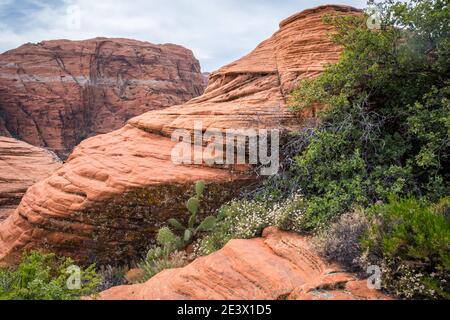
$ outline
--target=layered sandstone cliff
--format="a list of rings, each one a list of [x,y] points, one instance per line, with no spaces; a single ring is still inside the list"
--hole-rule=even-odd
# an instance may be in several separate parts
[[[203,129],[212,128],[223,130],[230,128],[300,128],[305,120],[314,116],[314,110],[308,110],[301,114],[294,114],[288,111],[286,104],[287,96],[299,79],[314,76],[321,72],[325,64],[337,61],[340,51],[329,39],[330,26],[322,24],[322,17],[326,14],[360,14],[355,8],[340,6],[324,6],[302,12],[282,22],[279,31],[246,56],[212,74],[205,94],[185,104],[147,113],[131,120],[122,128],[114,132],[89,139],[77,147],[64,166],[47,179],[30,188],[15,213],[0,226],[0,262],[5,264],[14,262],[23,249],[42,247],[86,261],[95,260],[101,263],[130,258],[147,247],[156,229],[170,217],[185,217],[184,201],[188,198],[192,183],[203,178],[208,184],[208,194],[205,204],[207,210],[218,206],[235,195],[241,184],[245,184],[251,177],[237,173],[231,168],[200,166],[177,165],[171,161],[171,150],[175,144],[169,136],[176,129],[193,130],[195,121],[202,121]]]
[[[117,39],[98,38],[84,41],[57,40],[25,45],[0,55],[0,135],[11,135],[36,146],[45,147],[54,151],[64,159],[75,146],[87,137],[107,133],[120,128],[131,118],[149,111],[183,103],[202,94],[205,87],[205,79],[201,72],[199,63],[194,57],[191,51],[179,46],[170,44],[158,45],[127,39]]]
[[[297,300],[386,300],[390,298],[378,291],[369,289],[368,281],[360,281],[355,276],[345,272],[338,266],[324,262],[309,245],[308,239],[295,234],[283,232],[275,228],[267,228],[264,232],[262,238],[247,240],[234,240],[230,242],[221,250],[206,257],[199,258],[189,265],[180,269],[165,270],[143,284],[115,287],[101,293],[99,299],[106,300],[278,300],[282,299]]]
[[[56,156],[48,151],[14,139],[0,136],[0,222],[7,218],[11,214],[12,214],[20,202],[22,197],[30,186],[41,180],[48,177],[56,170],[61,167],[62,164]]]

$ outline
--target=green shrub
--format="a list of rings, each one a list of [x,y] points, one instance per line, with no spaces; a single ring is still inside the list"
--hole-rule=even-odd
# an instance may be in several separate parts
[[[81,269],[81,288],[77,289],[68,289],[67,282],[71,274],[67,272],[74,263],[70,258],[61,258],[57,257],[53,254],[46,254],[38,252],[31,252],[23,255],[21,262],[17,268],[11,269],[0,269],[0,300],[74,300],[84,296],[93,295],[96,291],[98,286],[101,282],[101,278],[95,271],[95,264],[85,269]]]
[[[352,271],[361,272],[364,276],[367,267],[374,265],[381,267],[383,289],[393,293],[400,297],[411,299],[450,299],[450,217],[446,213],[449,209],[449,198],[445,198],[435,205],[409,197],[402,199],[391,198],[388,204],[378,204],[366,210],[355,210],[348,214],[342,215],[338,221],[315,237],[314,243],[319,253],[329,260],[340,263]]]
[[[450,159],[450,83],[448,77],[450,73],[450,28],[448,23],[449,7],[446,1],[413,0],[407,4],[396,1],[383,1],[380,5],[383,15],[383,28],[376,32],[366,28],[366,17],[326,17],[326,22],[334,25],[337,31],[333,38],[335,42],[343,47],[341,59],[336,65],[328,66],[324,73],[317,78],[301,81],[290,100],[293,109],[311,108],[317,103],[327,106],[320,114],[320,123],[304,142],[305,146],[296,158],[293,176],[297,187],[304,195],[307,206],[305,213],[305,228],[312,230],[324,229],[341,214],[348,212],[356,205],[367,207],[379,201],[386,202],[389,195],[405,196],[409,194],[434,202],[450,193],[449,175]]]
[[[413,198],[407,198],[400,200],[391,199],[388,204],[379,206],[372,208],[373,219],[380,222],[373,224],[368,233],[364,242],[368,250],[373,254],[393,259],[398,258],[405,261],[418,261],[422,264],[430,265],[434,269],[446,269],[450,270],[450,221],[449,217],[436,212],[433,207],[427,204]]]
[[[450,270],[450,217],[435,210],[445,202],[448,204],[448,197],[435,207],[413,198],[407,198],[401,200],[391,199],[388,204],[375,206],[371,209],[372,223],[365,236],[362,240],[362,245],[368,259],[371,263],[380,263],[390,270],[386,273],[387,285],[400,294],[409,298],[445,297],[450,298],[450,286],[445,282],[450,280],[449,274]],[[416,281],[406,281],[414,277]]]

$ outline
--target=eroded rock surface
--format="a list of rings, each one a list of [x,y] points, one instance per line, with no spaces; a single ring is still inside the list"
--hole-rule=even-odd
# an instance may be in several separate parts
[[[0,221],[2,221],[12,214],[20,202],[22,197],[30,186],[47,177],[63,165],[55,155],[48,151],[11,138],[0,136]]]
[[[168,136],[176,129],[192,130],[195,121],[202,121],[204,129],[253,128],[288,128],[300,126],[306,118],[314,117],[316,110],[307,110],[302,114],[294,114],[288,110],[286,104],[288,95],[300,79],[317,76],[326,65],[338,62],[340,49],[331,42],[329,35],[333,30],[331,26],[322,23],[323,16],[328,14],[341,15],[360,14],[359,10],[344,6],[323,6],[301,12],[281,22],[279,31],[262,43],[251,53],[211,74],[208,87],[203,95],[183,105],[145,114],[128,121],[131,125],[144,130]]]
[[[171,151],[175,143],[169,138],[174,129],[193,130],[195,121],[202,121],[203,129],[214,128],[222,131],[228,128],[299,128],[309,119],[314,118],[314,110],[307,110],[301,114],[292,114],[286,106],[287,95],[300,78],[316,76],[323,70],[324,64],[337,61],[340,51],[329,39],[330,26],[322,24],[322,17],[326,14],[360,14],[356,9],[343,6],[326,6],[302,12],[282,22],[279,31],[261,44],[250,54],[210,75],[209,85],[204,94],[183,105],[150,112],[130,120],[126,126],[114,132],[88,139],[77,147],[64,166],[49,178],[31,187],[15,213],[0,226],[0,264],[13,263],[24,249],[42,247],[86,261],[94,260],[98,262],[118,261],[132,257],[149,245],[153,234],[163,222],[174,216],[185,217],[184,201],[190,196],[186,193],[195,181],[202,179],[208,182],[209,195],[205,204],[207,208],[217,207],[237,193],[240,187],[253,178],[233,171],[237,168],[177,165],[171,161]]]
[[[156,110],[185,102],[202,94],[206,85],[198,62],[190,50],[171,44],[157,45],[133,40],[121,39],[98,38],[84,41],[57,40],[25,45],[0,55],[0,134],[5,135],[5,131],[12,135],[33,145],[47,148],[54,151],[62,158],[66,158],[76,145],[85,138],[119,129],[131,118],[152,110]]]
[[[369,289],[366,281],[358,280],[354,275],[344,272],[339,266],[327,264],[311,249],[308,239],[296,234],[283,232],[275,228],[267,228],[264,232],[262,238],[247,240],[232,240],[221,250],[206,257],[199,258],[189,265],[180,269],[165,270],[143,284],[115,287],[100,294],[100,299],[105,300],[277,300],[281,299],[298,300],[384,300],[390,298],[378,291]]]

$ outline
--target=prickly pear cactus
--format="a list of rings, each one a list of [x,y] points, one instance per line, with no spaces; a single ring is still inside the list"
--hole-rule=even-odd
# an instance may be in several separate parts
[[[197,181],[195,187],[196,194],[198,199],[200,199],[204,196],[203,195],[205,188],[205,182],[203,181]]]

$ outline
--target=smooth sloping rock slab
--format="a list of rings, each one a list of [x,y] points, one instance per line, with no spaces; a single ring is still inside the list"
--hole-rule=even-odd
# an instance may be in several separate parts
[[[189,265],[180,269],[165,270],[143,284],[115,287],[101,293],[99,298],[103,300],[267,300],[288,299],[311,300],[338,300],[391,299],[378,291],[368,290],[366,281],[358,281],[354,275],[345,272],[337,266],[327,264],[311,249],[307,238],[291,233],[282,232],[276,228],[267,228],[264,232],[262,238],[247,240],[232,240],[221,250],[206,257],[199,258]]]

